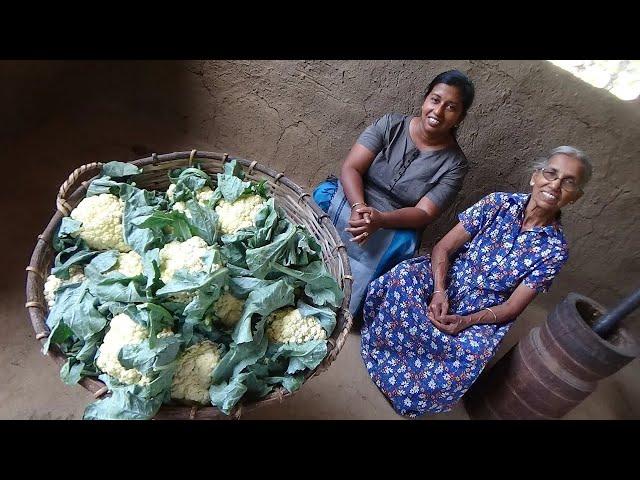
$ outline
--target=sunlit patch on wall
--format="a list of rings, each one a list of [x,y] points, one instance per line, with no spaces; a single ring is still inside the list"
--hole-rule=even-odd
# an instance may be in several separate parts
[[[633,100],[640,96],[640,60],[550,60],[548,61],[571,73],[586,82],[598,88],[603,88],[622,100]]]

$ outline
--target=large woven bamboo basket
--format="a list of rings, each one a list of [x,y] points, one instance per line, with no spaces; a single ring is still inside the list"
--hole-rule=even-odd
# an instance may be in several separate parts
[[[291,221],[305,226],[321,246],[324,264],[343,289],[344,299],[337,313],[336,327],[328,341],[328,353],[321,364],[306,375],[305,382],[310,378],[325,371],[336,358],[342,347],[352,324],[352,317],[348,309],[351,294],[352,278],[346,250],[328,216],[313,201],[310,195],[285,176],[257,162],[222,154],[192,150],[148,157],[129,162],[143,169],[143,173],[137,176],[135,180],[137,186],[144,189],[165,191],[169,185],[168,173],[171,169],[198,164],[216,180],[216,173],[221,173],[225,162],[235,160],[244,168],[246,179],[256,181],[266,180],[267,189]],[[57,212],[53,215],[43,233],[39,235],[27,270],[26,293],[26,307],[38,341],[44,345],[50,332],[45,322],[49,310],[43,293],[44,283],[55,257],[51,242],[54,234],[64,216],[68,216],[73,208],[83,199],[90,181],[101,173],[102,163],[98,162],[84,165],[76,169],[61,186],[56,200]],[[276,391],[257,401],[239,402],[228,417],[213,406],[203,407],[163,405],[155,419],[207,419],[240,418],[242,413],[273,402],[279,402],[293,394],[279,386]],[[96,379],[84,378],[79,383],[97,398],[110,394],[104,383]],[[61,366],[66,360],[65,355],[54,345],[47,353]]]

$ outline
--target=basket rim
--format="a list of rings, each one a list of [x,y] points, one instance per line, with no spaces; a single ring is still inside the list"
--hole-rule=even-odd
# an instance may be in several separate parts
[[[223,163],[235,160],[252,174],[254,170],[272,179],[274,187],[279,182],[297,195],[297,203],[311,210],[320,230],[329,233],[336,245],[330,253],[341,262],[342,278],[335,278],[342,286],[344,297],[342,304],[336,311],[337,326],[343,321],[341,330],[335,329],[328,341],[330,347],[325,357],[317,367],[306,374],[302,385],[294,392],[290,392],[279,386],[272,393],[258,400],[240,401],[228,415],[212,405],[183,405],[163,404],[153,419],[176,418],[222,419],[239,418],[243,412],[250,411],[275,400],[280,401],[297,393],[308,380],[326,371],[342,349],[353,323],[353,318],[348,308],[353,280],[346,249],[335,227],[331,222],[328,215],[317,206],[312,196],[281,172],[276,171],[254,160],[250,160],[224,153],[192,150],[160,154],[154,153],[147,157],[125,162],[142,168],[150,166],[160,167],[169,162],[188,160],[188,166],[198,163],[205,167],[204,159]],[[50,268],[51,258],[47,261],[44,269],[40,268],[42,261],[54,252],[51,242],[52,235],[64,216],[68,216],[72,209],[69,202],[80,201],[84,196],[90,182],[100,174],[103,163],[96,162],[78,166],[60,187],[56,200],[56,209],[43,233],[38,236],[27,270],[26,281],[26,307],[38,341],[44,346],[50,333],[45,321],[48,307],[38,300],[38,291],[42,295],[43,285]],[[106,386],[102,381],[88,376],[77,382],[99,398],[108,393]],[[56,345],[52,345],[47,354],[59,365],[66,363],[66,358]],[[99,171],[85,181],[79,180],[93,170]],[[315,233],[309,229],[310,234],[315,237]],[[177,168],[179,165],[166,168]]]

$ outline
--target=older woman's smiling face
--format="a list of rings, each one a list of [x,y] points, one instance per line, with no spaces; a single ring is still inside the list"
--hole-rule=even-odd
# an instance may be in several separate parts
[[[550,158],[546,167],[545,166],[546,175],[541,171],[537,171],[533,174],[532,179],[533,186],[532,191],[532,198],[540,208],[547,210],[556,211],[560,209],[568,203],[575,201],[582,196],[581,186],[584,172],[584,167],[581,161],[571,156],[563,154],[557,154]],[[557,177],[551,180],[546,177]]]

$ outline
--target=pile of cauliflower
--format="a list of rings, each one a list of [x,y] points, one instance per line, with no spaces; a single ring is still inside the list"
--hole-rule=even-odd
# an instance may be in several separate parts
[[[203,173],[185,179],[185,173],[173,177],[166,193],[141,191],[130,181],[136,169],[115,161],[89,189],[88,194],[61,224],[54,268],[45,281],[43,294],[50,311],[47,323],[52,332],[50,340],[67,355],[68,361],[60,372],[66,383],[75,383],[83,376],[97,376],[107,383],[113,395],[96,403],[90,418],[150,418],[164,402],[219,406],[226,414],[241,397],[236,392],[253,388],[265,393],[274,387],[269,375],[296,375],[287,388],[302,384],[300,366],[290,366],[286,373],[274,373],[257,366],[261,363],[287,368],[283,360],[270,364],[261,339],[268,342],[270,355],[281,345],[289,345],[289,350],[328,338],[336,324],[303,313],[294,305],[303,289],[293,290],[298,277],[269,280],[252,275],[263,267],[246,263],[244,256],[253,249],[269,248],[270,230],[260,232],[261,245],[251,244],[260,228],[272,228],[257,220],[261,211],[274,205],[255,184],[235,179],[235,164],[217,181],[231,181],[232,187],[213,189]],[[342,297],[338,296],[322,309],[331,318]],[[311,243],[291,240],[277,251]],[[118,182],[107,172],[126,172]],[[304,257],[308,263],[313,260],[308,246]],[[263,336],[252,330],[263,328]],[[316,348],[326,349],[326,341]],[[252,383],[240,384],[253,377]],[[277,231],[298,232],[281,228]]]

